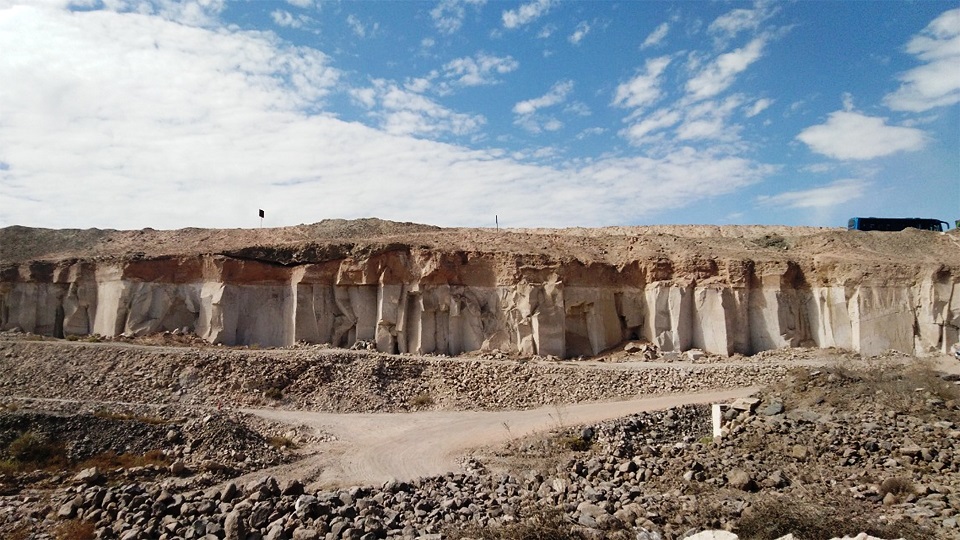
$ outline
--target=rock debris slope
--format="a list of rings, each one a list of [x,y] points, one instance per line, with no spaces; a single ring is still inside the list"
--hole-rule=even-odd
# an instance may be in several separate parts
[[[479,349],[568,358],[595,355],[629,339],[650,341],[665,352],[699,348],[718,355],[747,354],[784,347],[839,347],[871,355],[891,349],[914,354],[946,353],[957,342],[960,323],[960,234],[913,230],[889,233],[786,227],[623,227],[599,229],[448,229],[370,219],[257,230],[102,231],[48,230],[11,227],[0,230],[0,329],[18,329],[45,335],[140,335],[185,329],[212,343],[281,346],[304,342],[346,346],[369,341],[381,352],[454,355]]]

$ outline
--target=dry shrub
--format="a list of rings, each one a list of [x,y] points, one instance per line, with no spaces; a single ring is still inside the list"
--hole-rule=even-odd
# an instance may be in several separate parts
[[[10,443],[5,452],[9,459],[5,460],[1,467],[5,473],[20,472],[31,469],[56,467],[63,468],[66,463],[66,453],[63,444],[49,441],[34,432],[26,432]]]
[[[792,534],[799,540],[827,540],[844,535],[853,536],[864,533],[882,538],[904,538],[908,540],[925,540],[932,537],[931,532],[911,522],[904,520],[891,523],[877,522],[874,510],[849,500],[826,500],[814,501],[789,497],[774,497],[760,497],[738,522],[734,532],[743,540],[766,540]]]
[[[434,405],[434,400],[430,394],[424,393],[420,393],[412,398],[410,402],[411,406],[418,408],[428,407]]]
[[[91,522],[80,520],[70,520],[60,523],[55,529],[54,533],[56,540],[93,540],[95,537],[95,525]]]
[[[3,531],[4,537],[7,540],[26,540],[32,537],[31,527],[27,524],[23,523],[16,525],[9,529]]]
[[[838,364],[824,369],[833,382],[827,385],[843,390],[828,392],[826,403],[839,408],[861,407],[863,401],[867,400],[884,408],[921,415],[930,415],[956,421],[956,411],[939,406],[931,407],[929,400],[960,401],[960,387],[944,379],[931,362],[923,359],[910,359],[910,363],[905,365],[880,361],[870,361],[865,367],[854,369]]]
[[[771,234],[751,240],[753,243],[759,247],[785,250],[789,249],[789,245],[787,241],[783,236],[776,234]]]
[[[533,511],[531,515],[518,522],[497,527],[482,527],[475,525],[463,529],[447,531],[445,537],[452,540],[586,540],[585,536],[578,531],[574,530],[572,525],[559,508],[552,508],[541,507]]]
[[[898,496],[903,495],[907,495],[915,493],[915,487],[913,482],[911,479],[903,477],[892,477],[886,479],[881,483],[879,491],[882,496],[891,493]]]
[[[172,421],[161,417],[134,414],[125,412],[117,412],[104,409],[98,409],[93,414],[97,417],[109,420],[124,421],[135,421],[153,425],[166,425],[172,423]]]
[[[298,447],[293,440],[287,437],[281,436],[270,436],[267,440],[268,444],[274,448],[279,449],[285,447],[289,449],[294,449]]]
[[[110,451],[95,455],[83,461],[76,466],[77,469],[83,469],[91,467],[97,467],[101,469],[108,469],[141,467],[149,465],[164,466],[169,465],[170,461],[161,450],[151,450],[144,454],[132,454],[128,453],[120,454]]]
[[[560,437],[558,441],[563,448],[578,452],[583,452],[589,450],[592,446],[592,440],[586,440],[578,435],[566,435]]]

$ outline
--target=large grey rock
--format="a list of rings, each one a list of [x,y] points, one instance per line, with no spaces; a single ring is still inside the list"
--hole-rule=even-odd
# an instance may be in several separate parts
[[[224,535],[224,540],[246,540],[247,533],[247,529],[239,511],[234,510],[227,514],[223,527]]]
[[[728,485],[733,488],[745,491],[756,491],[758,487],[751,474],[741,469],[733,469],[726,474]]]
[[[308,528],[297,528],[293,533],[292,540],[318,540],[320,537],[319,533],[316,529]]]
[[[80,483],[91,484],[96,483],[102,480],[103,476],[97,467],[92,467],[90,468],[84,469],[78,473],[73,477],[74,482]]]

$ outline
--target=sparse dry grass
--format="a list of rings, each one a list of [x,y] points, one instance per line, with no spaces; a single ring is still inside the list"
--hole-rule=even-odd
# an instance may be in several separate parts
[[[892,477],[884,480],[880,485],[880,494],[885,495],[891,493],[896,496],[913,494],[916,490],[916,487],[911,479],[904,477]]]
[[[558,441],[561,446],[567,449],[577,452],[583,452],[589,450],[592,445],[591,441],[583,439],[581,436],[575,435],[566,435],[558,437]]]
[[[417,408],[423,408],[431,406],[435,403],[433,398],[430,394],[426,393],[421,393],[411,398],[410,403],[411,406]]]
[[[773,233],[775,234],[769,234],[752,240],[752,243],[760,247],[784,250],[789,249],[789,244],[785,238],[779,234]]]
[[[289,449],[293,449],[297,448],[296,443],[291,439],[287,437],[274,435],[267,438],[267,442],[274,448],[279,449],[285,447]]]
[[[960,402],[960,387],[944,379],[931,362],[923,359],[910,359],[908,363],[873,359],[860,365],[852,366],[839,363],[823,368],[821,374],[813,378],[809,368],[792,369],[787,387],[778,388],[794,393],[797,402],[809,405],[815,405],[822,402],[839,409],[859,408],[868,403],[883,409],[906,412],[923,417],[931,415],[960,422],[960,415],[956,410],[941,406],[947,401]]]
[[[66,452],[62,443],[50,441],[38,434],[29,431],[22,434],[8,445],[4,453],[8,458],[0,463],[0,472],[7,474],[13,474],[30,470],[49,468],[63,468],[67,466]]]
[[[91,467],[97,467],[101,469],[108,469],[140,467],[149,465],[162,466],[170,465],[170,459],[166,457],[161,450],[151,450],[142,455],[126,453],[118,454],[112,451],[105,452],[91,457],[81,462],[74,466],[75,469],[83,469]]]
[[[30,525],[22,523],[17,526],[4,532],[5,538],[8,540],[26,540],[31,537],[32,533]]]
[[[95,537],[95,525],[88,521],[76,519],[62,522],[54,529],[54,535],[57,540],[93,540]]]
[[[160,417],[143,415],[136,415],[131,413],[117,412],[101,409],[94,412],[94,416],[110,420],[127,421],[131,420],[153,425],[166,425],[172,423],[173,421]]]
[[[457,530],[448,530],[444,537],[454,540],[586,540],[585,536],[574,529],[561,510],[557,508],[539,508],[530,515],[516,523],[495,527],[486,527],[472,526]]]
[[[734,532],[743,540],[766,540],[792,534],[799,540],[827,540],[844,535],[852,536],[863,532],[882,538],[904,538],[908,540],[926,540],[933,537],[931,532],[905,520],[887,524],[876,519],[875,512],[870,508],[864,507],[851,500],[825,500],[815,501],[804,498],[767,496],[757,500],[738,522]]]
[[[11,475],[40,469],[54,471],[75,471],[92,467],[104,469],[130,468],[151,465],[163,466],[171,462],[160,450],[152,450],[143,454],[118,454],[112,451],[101,453],[81,461],[72,463],[68,460],[65,445],[61,442],[49,441],[34,432],[26,432],[10,443],[4,452],[6,459],[0,461],[0,474]]]

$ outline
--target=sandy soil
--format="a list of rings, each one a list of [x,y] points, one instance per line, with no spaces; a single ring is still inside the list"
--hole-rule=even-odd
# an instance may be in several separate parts
[[[303,425],[335,436],[337,441],[303,449],[304,460],[251,475],[251,480],[264,474],[310,482],[313,489],[359,485],[380,484],[388,480],[409,480],[422,476],[439,475],[459,469],[462,458],[478,447],[493,447],[515,439],[561,427],[584,425],[647,411],[659,410],[690,404],[726,402],[756,393],[756,386],[702,393],[683,393],[630,400],[553,406],[517,411],[432,411],[404,413],[345,414],[261,408],[242,410],[269,420],[294,425]],[[960,361],[947,356],[928,359],[936,370],[960,377]],[[790,361],[792,365],[814,366],[835,364],[837,359],[826,354],[816,358]],[[243,483],[245,477],[234,481]],[[905,362],[912,360],[903,356]]]
[[[257,229],[196,229],[123,231],[94,229],[42,229],[17,226],[0,228],[0,266],[34,260],[59,261],[82,259],[144,259],[212,254],[254,256],[250,250],[279,249],[305,257],[307,263],[318,257],[329,258],[329,253],[361,255],[395,246],[429,249],[521,254],[558,261],[571,260],[619,263],[668,255],[674,258],[707,257],[767,260],[815,258],[819,261],[934,263],[960,265],[960,230],[939,233],[910,229],[895,233],[850,231],[840,228],[745,225],[739,226],[675,225],[607,227],[603,228],[529,229],[447,228],[368,218],[357,220],[331,220],[289,227]]]
[[[313,427],[336,436],[338,441],[321,445],[307,450],[308,457],[298,463],[256,473],[310,480],[315,487],[380,484],[390,479],[409,480],[422,476],[438,475],[458,469],[460,459],[467,451],[482,446],[501,444],[510,440],[555,428],[592,423],[646,411],[664,409],[687,404],[724,402],[753,393],[758,388],[752,387],[705,393],[680,394],[624,401],[568,405],[520,411],[435,411],[408,413],[366,414],[342,414],[270,409],[243,409],[269,420]]]

